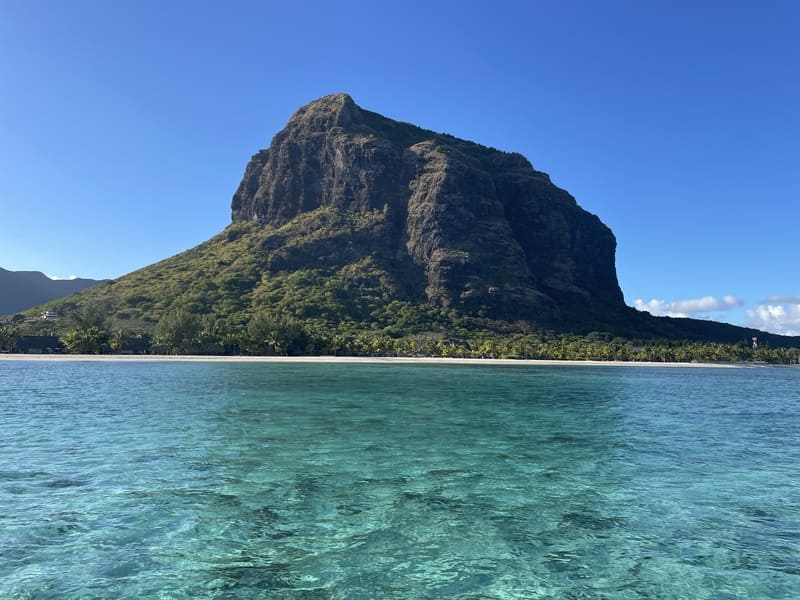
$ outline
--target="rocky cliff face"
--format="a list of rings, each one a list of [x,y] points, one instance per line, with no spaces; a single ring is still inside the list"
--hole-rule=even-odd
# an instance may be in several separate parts
[[[338,94],[320,98],[297,111],[267,149],[254,154],[232,201],[232,220],[257,222],[277,231],[264,241],[264,251],[271,253],[270,270],[275,272],[327,265],[343,267],[369,258],[391,276],[404,295],[432,304],[496,318],[553,321],[625,307],[615,271],[615,237],[596,216],[581,209],[571,195],[552,184],[547,174],[536,171],[522,155],[500,151],[395,121],[358,107],[348,95]],[[305,223],[299,230],[292,223]]]

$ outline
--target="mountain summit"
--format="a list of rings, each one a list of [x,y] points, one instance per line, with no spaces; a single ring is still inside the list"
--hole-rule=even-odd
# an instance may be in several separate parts
[[[359,107],[347,94],[333,94],[300,108],[266,148],[253,156],[231,201],[232,222],[218,235],[192,249],[119,278],[41,307],[68,317],[52,326],[67,329],[70,323],[102,322],[116,331],[149,334],[164,348],[185,352],[262,352],[329,353],[444,352],[443,348],[482,345],[482,340],[551,332],[741,342],[755,336],[776,345],[795,345],[797,341],[715,322],[654,317],[626,306],[616,277],[615,262],[616,241],[610,229],[519,154],[505,152],[393,120]]]
[[[501,319],[553,322],[625,308],[615,271],[615,239],[611,231],[595,216],[580,208],[570,194],[554,185],[546,174],[538,171],[520,154],[508,153],[390,119],[361,108],[347,94],[334,94],[319,99],[299,109],[268,147],[253,156],[232,201],[233,222],[252,222],[275,230],[305,216],[307,228],[317,228],[319,235],[304,241],[275,232],[261,247],[272,254],[268,267],[271,273],[323,267],[341,269],[368,259],[402,295],[433,305]]]

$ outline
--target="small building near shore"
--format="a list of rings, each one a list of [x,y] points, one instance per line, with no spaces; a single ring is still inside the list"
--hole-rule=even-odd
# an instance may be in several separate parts
[[[36,354],[62,353],[63,349],[63,345],[57,336],[44,336],[28,335],[20,337],[16,344],[16,350],[21,353]]]

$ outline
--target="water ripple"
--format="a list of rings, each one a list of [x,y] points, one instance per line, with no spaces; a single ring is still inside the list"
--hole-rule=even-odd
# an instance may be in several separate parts
[[[742,370],[355,365],[99,363],[0,363],[0,389],[12,391],[0,401],[0,598],[461,598],[699,598],[796,598],[800,583],[800,392],[800,371],[788,369]]]

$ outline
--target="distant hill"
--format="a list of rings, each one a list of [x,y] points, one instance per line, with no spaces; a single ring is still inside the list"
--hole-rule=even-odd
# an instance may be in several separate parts
[[[67,296],[102,282],[97,280],[80,278],[67,280],[54,280],[37,271],[10,271],[0,267],[0,315],[7,315],[21,312],[49,301]]]
[[[346,94],[333,94],[300,108],[266,148],[253,155],[231,203],[232,223],[218,235],[190,250],[48,306],[63,313],[102,310],[116,327],[148,332],[177,314],[201,317],[210,336],[244,331],[260,317],[288,319],[319,335],[344,337],[384,335],[395,338],[433,332],[442,339],[470,337],[483,330],[502,335],[536,331],[575,333],[605,332],[616,336],[749,342],[753,330],[698,320],[656,318],[625,305],[615,270],[616,239],[610,229],[521,156],[399,122],[361,108]],[[765,335],[779,344],[800,345],[800,339]]]

